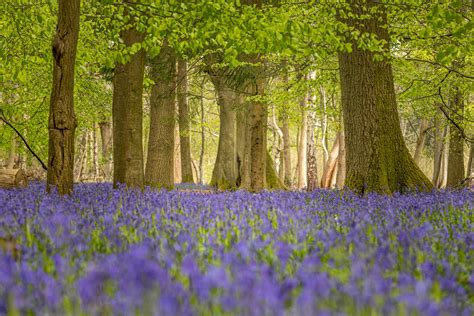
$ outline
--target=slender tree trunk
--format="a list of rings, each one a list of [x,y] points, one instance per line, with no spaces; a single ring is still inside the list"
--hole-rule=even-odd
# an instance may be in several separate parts
[[[101,153],[103,164],[103,171],[105,180],[109,180],[111,178],[112,172],[111,150],[112,138],[112,130],[111,123],[107,120],[102,120],[99,124],[100,131],[101,135]]]
[[[389,193],[414,189],[431,189],[432,185],[413,160],[404,142],[401,131],[397,108],[391,64],[386,60],[374,59],[374,54],[362,48],[352,41],[352,52],[339,52],[339,57],[344,127],[346,134],[346,154],[347,174],[346,183],[349,188],[357,192],[362,193],[373,191]],[[351,15],[344,22],[362,32],[375,34],[379,39],[389,43],[389,35],[387,27],[387,19],[384,7],[372,1],[355,0],[350,3]],[[359,17],[365,15],[373,9],[377,10],[361,24]]]
[[[464,167],[464,142],[461,131],[452,124],[450,128],[449,152],[448,161],[447,186],[452,187],[459,186],[464,179],[465,172]],[[452,93],[451,100],[451,106],[454,112],[462,115],[464,107],[462,93],[459,88],[456,87]],[[451,115],[453,120],[457,121],[458,125],[462,125],[456,114]]]
[[[284,168],[284,184],[288,187],[292,187],[292,181],[291,170],[292,172],[291,163],[291,153],[290,148],[291,144],[289,126],[289,119],[288,110],[286,105],[283,110],[282,116],[283,150],[283,155],[282,155],[284,162],[283,164]]]
[[[187,72],[187,61],[181,58],[178,61],[178,84],[177,95],[179,114],[180,147],[181,159],[182,182],[189,183],[193,183],[194,181],[192,169],[192,163],[190,141],[190,124],[188,104],[187,93],[188,93]]]
[[[242,95],[239,95],[239,105],[237,112],[237,163],[238,173],[237,184],[241,189],[251,190],[251,158],[250,145],[251,141],[250,136],[249,108],[249,104]]]
[[[317,174],[317,166],[316,143],[316,137],[315,133],[316,123],[316,114],[313,108],[309,113],[308,117],[307,148],[307,190],[312,191],[319,187],[318,179]]]
[[[180,183],[184,181],[182,181],[181,160],[181,150],[180,137],[179,124],[175,124],[174,144],[175,144],[174,151],[174,183]],[[176,113],[177,117],[180,114]]]
[[[327,107],[326,94],[325,90],[321,85],[320,89],[320,93],[321,97],[320,99],[322,112],[321,110],[321,123],[322,135],[321,142],[323,150],[323,169],[325,168],[324,164],[328,161],[329,155],[328,145],[327,124]]]
[[[74,181],[80,181],[82,176],[83,168],[84,163],[87,157],[86,158],[87,150],[87,144],[88,140],[87,136],[87,132],[84,132],[81,139],[79,146],[79,153],[80,153],[79,157],[76,157],[75,165],[74,166]]]
[[[327,188],[331,187],[331,185],[334,172],[335,173],[337,165],[337,161],[339,153],[340,139],[340,132],[338,132],[335,139],[334,144],[329,154],[328,160],[326,162],[325,161],[323,174],[321,180],[321,187],[323,188]]]
[[[274,106],[272,106],[272,113],[271,118],[270,125],[273,131],[274,145],[275,168],[277,165],[278,167],[278,173],[279,178],[283,179],[283,171],[285,170],[279,170],[282,166],[281,159],[285,160],[282,157],[283,149],[282,147],[283,143],[282,141],[283,135],[282,131],[278,125],[276,111]]]
[[[307,138],[307,112],[306,108],[307,104],[307,95],[306,93],[300,104],[301,116],[301,125],[298,149],[298,168],[297,185],[298,189],[304,189],[307,185]]]
[[[450,130],[450,126],[449,125],[445,127],[445,138],[444,138],[446,141],[444,145],[443,151],[442,168],[442,172],[441,176],[439,180],[439,187],[442,188],[447,186],[448,169],[449,151],[449,140],[447,136],[448,136]]]
[[[467,167],[466,178],[470,178],[470,184],[471,186],[473,181],[474,175],[474,144],[471,143],[470,146],[470,152]]]
[[[345,136],[344,131],[341,131],[340,136],[339,134],[340,141],[339,148],[338,161],[337,172],[336,187],[339,188],[343,188],[344,186],[345,179],[346,173],[346,163],[345,142]]]
[[[153,187],[171,189],[174,187],[175,130],[176,96],[176,58],[174,50],[169,46],[166,39],[163,43],[160,53],[151,63],[150,76],[155,83],[152,89],[150,107],[150,128],[147,160],[145,172],[145,183]]]
[[[200,100],[201,122],[201,146],[199,160],[199,183],[203,184],[203,165],[204,161],[205,143],[205,122],[204,101],[204,94],[205,84],[205,80],[204,78],[201,84],[201,96]]]
[[[48,124],[49,134],[48,168],[47,173],[47,191],[50,192],[52,187],[57,187],[59,194],[67,194],[71,193],[73,189],[74,151],[74,139],[76,124],[74,109],[74,70],[76,53],[79,30],[80,8],[80,0],[59,0],[58,21],[55,34],[52,45],[54,61],[53,70],[53,83],[50,103],[49,120]]]
[[[216,159],[210,184],[224,190],[235,189],[237,185],[237,155],[236,132],[237,134],[235,105],[236,103],[236,94],[231,88],[226,85],[224,77],[219,73],[210,72],[210,77],[215,87],[218,99],[220,124],[218,150]]]
[[[425,117],[421,120],[418,138],[417,140],[415,152],[413,158],[416,164],[419,165],[425,143],[426,133],[428,129],[428,121]]]
[[[434,150],[433,173],[432,182],[437,188],[438,186],[439,179],[441,172],[441,163],[443,154],[444,140],[443,130],[442,123],[440,115],[440,110],[438,110],[434,117],[434,130],[435,128],[434,137]]]

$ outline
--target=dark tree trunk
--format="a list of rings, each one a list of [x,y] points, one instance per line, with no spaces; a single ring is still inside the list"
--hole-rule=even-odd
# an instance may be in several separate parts
[[[352,39],[352,52],[339,52],[339,57],[344,127],[346,134],[346,159],[347,169],[346,186],[359,193],[374,191],[389,193],[397,191],[405,191],[413,189],[431,189],[431,183],[416,165],[407,149],[402,136],[397,109],[391,64],[386,60],[374,59],[374,53],[359,47]],[[385,8],[374,1],[355,0],[350,3],[350,9],[355,16],[342,20],[350,26],[364,33],[368,32],[374,34],[381,40],[389,42],[389,38]],[[359,17],[368,13],[371,9],[376,9],[369,18],[364,19],[364,23],[360,23]],[[388,45],[384,50],[388,52]]]
[[[171,189],[174,187],[174,183],[175,117],[176,105],[175,101],[176,93],[176,58],[174,50],[164,40],[160,53],[151,63],[150,77],[155,83],[152,89],[151,98],[150,126],[148,150],[145,174],[145,183],[153,187]]]
[[[450,127],[449,148],[447,182],[447,186],[452,187],[459,186],[464,179],[465,172],[464,167],[464,142],[461,131],[457,127],[452,124]],[[451,115],[451,119],[455,120],[462,127],[461,121],[455,113],[462,115],[464,107],[462,94],[459,88],[455,88],[451,96],[451,107],[454,113]]]
[[[192,167],[192,163],[190,141],[190,125],[188,104],[187,95],[188,91],[187,76],[187,64],[186,60],[180,58],[178,61],[178,84],[177,95],[179,115],[180,146],[182,182],[190,183],[194,182]]]
[[[49,144],[48,159],[47,182],[47,190],[49,193],[53,186],[57,187],[59,194],[68,194],[72,192],[73,188],[74,156],[74,139],[76,124],[74,109],[74,70],[76,53],[79,30],[80,8],[80,0],[59,0],[58,21],[55,35],[53,40],[52,47],[54,60],[53,71],[53,83],[50,103],[49,120],[48,124],[49,130]]]
[[[145,52],[143,49],[132,55],[130,61],[125,64],[120,64],[116,65],[114,76],[113,103],[113,162],[114,164],[113,177],[114,187],[119,183],[125,184],[129,187],[135,187],[142,188],[144,179],[143,164],[143,139],[142,135],[143,113],[143,103],[142,99],[145,58]],[[120,37],[128,48],[135,43],[140,42],[144,39],[144,35],[133,28],[121,31]],[[128,23],[133,24],[133,20]]]

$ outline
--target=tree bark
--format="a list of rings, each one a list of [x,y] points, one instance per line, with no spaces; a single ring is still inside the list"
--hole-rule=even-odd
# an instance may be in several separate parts
[[[321,99],[320,97],[321,109],[321,125],[322,133],[321,142],[323,150],[323,169],[324,171],[326,160],[327,162],[329,158],[328,141],[327,129],[328,131],[327,125],[328,121],[327,116],[327,108],[326,93],[324,87],[320,86],[320,93]]]
[[[428,121],[426,118],[422,118],[420,124],[419,133],[416,145],[415,152],[413,158],[416,164],[419,165],[422,154],[423,149],[425,143],[426,133],[428,129]]]
[[[50,102],[49,119],[48,123],[49,133],[48,168],[47,173],[47,191],[50,192],[52,187],[57,187],[59,194],[68,194],[72,192],[73,188],[74,153],[74,138],[76,125],[76,121],[74,111],[74,73],[75,61],[79,31],[80,7],[80,0],[59,0],[58,21],[55,35],[53,40],[52,47],[54,60],[53,71],[53,82]]]
[[[318,179],[317,174],[317,166],[316,143],[316,137],[315,133],[316,123],[316,114],[313,108],[309,113],[308,118],[307,144],[307,190],[312,191],[319,187]]]
[[[112,138],[112,130],[111,123],[107,120],[102,120],[99,124],[100,131],[101,135],[101,153],[103,165],[103,172],[105,180],[109,180],[111,178],[112,172],[111,150]]]
[[[174,182],[175,118],[176,105],[175,101],[176,93],[176,58],[174,50],[169,46],[167,40],[164,40],[160,53],[156,58],[151,61],[150,77],[155,83],[152,89],[150,109],[150,127],[147,160],[145,172],[145,183],[153,187],[171,189],[174,187]]]
[[[413,160],[404,142],[401,131],[397,108],[391,64],[388,60],[374,59],[374,53],[358,46],[351,38],[352,52],[340,52],[338,56],[340,65],[341,89],[343,110],[344,128],[346,135],[346,156],[347,172],[346,185],[351,189],[357,192],[362,193],[374,191],[388,193],[418,189],[431,189],[432,185]],[[350,10],[348,19],[338,18],[362,33],[375,34],[379,40],[390,41],[387,27],[387,18],[384,7],[372,1],[355,0],[350,3]],[[374,9],[369,17],[364,19],[364,23],[360,23],[360,17],[367,14]],[[388,43],[385,48],[385,53],[389,50]]]
[[[447,187],[455,187],[460,185],[464,179],[465,172],[464,167],[464,142],[461,131],[453,125],[450,126],[449,148],[447,182]],[[453,90],[451,97],[451,107],[454,113],[458,113],[462,115],[464,107],[462,94],[459,88],[455,87]],[[454,114],[451,118],[457,122],[458,124],[462,126],[462,122],[458,119],[458,115]]]
[[[299,137],[298,154],[298,165],[297,188],[302,189],[307,186],[307,131],[308,126],[307,121],[307,112],[306,108],[307,104],[307,93],[303,98],[300,103],[301,119],[301,125]]]
[[[203,184],[203,165],[204,161],[205,143],[205,122],[204,101],[204,96],[205,80],[204,78],[201,84],[201,96],[200,100],[201,122],[201,146],[199,160],[199,183]]]
[[[237,110],[237,165],[238,173],[237,184],[241,189],[251,190],[251,161],[250,143],[251,141],[250,137],[249,108],[249,103],[239,94],[239,106]]]
[[[114,78],[113,101],[113,164],[114,162],[113,178],[114,186],[121,182],[129,187],[135,187],[142,188],[144,179],[143,164],[143,139],[142,135],[143,113],[143,103],[142,99],[145,62],[145,51],[142,49],[130,57],[130,61],[124,64],[118,64],[115,69]],[[120,37],[128,48],[135,43],[141,42],[144,38],[144,34],[139,33],[134,27],[121,31]],[[133,19],[128,23],[133,24]]]
[[[285,106],[282,111],[283,111],[282,116],[282,122],[283,144],[283,153],[282,157],[284,161],[283,165],[284,167],[284,182],[285,186],[290,187],[292,186],[291,165],[291,153],[290,148],[291,144],[289,126],[289,118],[287,106]]]
[[[224,190],[235,189],[237,185],[237,169],[236,118],[235,104],[236,102],[236,94],[231,88],[226,85],[225,78],[220,72],[214,72],[210,71],[210,78],[216,90],[217,96],[217,102],[219,106],[219,115],[220,121],[219,138],[217,155],[210,184],[220,189]]]
[[[344,131],[341,131],[340,135],[339,136],[340,139],[338,159],[337,173],[336,186],[338,188],[343,188],[344,186],[345,179],[346,173],[346,161],[345,140],[345,136]]]
[[[189,183],[193,183],[194,181],[192,167],[192,163],[190,141],[190,124],[188,104],[187,93],[188,93],[187,72],[187,63],[185,59],[179,58],[178,61],[178,82],[177,95],[179,115],[180,146],[181,164],[182,182]]]
[[[439,188],[438,183],[441,172],[441,163],[443,155],[444,139],[443,131],[442,122],[440,114],[441,110],[438,110],[434,117],[434,150],[433,171],[432,182],[435,186]]]
[[[334,144],[329,154],[328,160],[326,162],[325,161],[323,174],[321,178],[321,187],[324,188],[330,188],[331,186],[333,175],[336,171],[339,152],[340,140],[340,132],[338,132],[335,139]]]

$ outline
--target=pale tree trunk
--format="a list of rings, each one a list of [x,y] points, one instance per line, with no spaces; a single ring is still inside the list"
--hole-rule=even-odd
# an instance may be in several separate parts
[[[340,142],[339,146],[338,161],[337,172],[336,187],[339,188],[343,188],[344,186],[345,179],[346,173],[346,162],[345,141],[345,136],[344,131],[341,131],[340,135],[339,136]]]
[[[472,179],[474,176],[474,160],[473,162],[474,156],[474,144],[471,143],[470,146],[470,152],[467,167],[466,178],[470,178],[470,182],[472,186],[472,183],[473,179]]]
[[[175,122],[176,104],[175,100],[176,94],[176,58],[174,50],[168,44],[167,40],[164,40],[160,53],[156,58],[151,61],[150,77],[155,83],[152,89],[150,107],[150,128],[147,159],[145,173],[145,184],[158,188],[172,189],[174,185]]]
[[[237,134],[235,103],[236,105],[237,95],[231,88],[226,85],[224,77],[219,73],[210,72],[210,78],[216,90],[217,98],[217,102],[219,106],[219,113],[220,123],[218,147],[216,161],[214,167],[210,184],[220,189],[224,190],[235,189],[237,185],[237,155],[236,132]]]
[[[298,166],[297,173],[298,171],[297,182],[297,189],[304,189],[307,185],[307,145],[307,112],[306,108],[307,104],[307,93],[305,95],[300,103],[301,119],[301,125],[299,137],[298,154]]]
[[[321,142],[323,150],[323,170],[324,168],[324,164],[328,161],[329,155],[327,133],[328,128],[327,127],[327,106],[326,93],[324,87],[320,86],[320,93],[321,97],[320,98],[322,112],[321,110],[321,124],[322,134]]]
[[[424,146],[425,143],[426,133],[428,129],[428,121],[426,118],[422,118],[420,123],[419,134],[417,140],[415,151],[413,158],[416,164],[419,165],[421,159],[422,153]]]
[[[188,92],[187,69],[187,63],[185,59],[179,58],[178,61],[178,79],[177,96],[179,115],[180,150],[181,164],[182,182],[189,183],[193,183],[194,181],[192,167],[192,162],[190,142],[190,124],[188,102],[187,94]]]
[[[445,137],[446,141],[444,145],[442,163],[442,173],[439,181],[439,186],[440,188],[448,186],[447,185],[448,170],[449,150],[449,140],[447,136],[448,136],[450,130],[450,126],[448,124],[445,129]]]
[[[49,119],[48,123],[49,133],[48,168],[47,173],[47,191],[50,192],[52,187],[57,187],[59,194],[69,194],[73,191],[74,148],[76,121],[74,111],[74,70],[76,53],[79,30],[80,8],[80,0],[59,0],[58,19],[56,30],[52,45],[54,61],[53,70],[53,82],[50,102]]]
[[[74,181],[80,181],[82,176],[83,168],[87,153],[87,143],[88,141],[87,132],[85,131],[82,136],[81,140],[79,144],[79,156],[76,156],[74,168]]]
[[[142,135],[143,115],[143,103],[142,99],[145,62],[145,51],[142,49],[130,57],[129,63],[116,65],[114,77],[113,100],[113,107],[112,111],[113,117],[113,179],[114,187],[121,183],[129,187],[133,187],[142,188],[144,180],[143,163],[143,139]],[[135,28],[131,28],[121,31],[120,35],[123,42],[128,48],[135,43],[141,42],[144,38],[144,34],[140,33]],[[133,25],[133,18],[128,24]]]
[[[336,171],[337,165],[337,161],[339,153],[340,139],[340,132],[338,132],[335,138],[335,140],[332,148],[329,154],[328,159],[325,163],[323,173],[321,179],[321,187],[323,188],[327,188],[331,187],[333,176]]]
[[[440,115],[441,110],[438,110],[434,117],[434,151],[433,170],[432,183],[437,187],[439,187],[438,184],[441,172],[441,163],[443,155],[444,139],[443,131],[442,122]]]
[[[250,122],[248,114],[250,110],[249,108],[249,104],[242,95],[239,95],[239,105],[237,112],[237,165],[238,173],[237,184],[241,189],[251,190],[251,158],[250,145],[251,141],[250,136]]]
[[[413,160],[404,142],[402,135],[397,109],[391,62],[386,60],[374,59],[375,54],[360,47],[351,39],[352,45],[352,51],[339,53],[339,58],[344,126],[346,134],[346,154],[347,174],[346,183],[347,187],[357,192],[362,193],[374,191],[388,193],[418,189],[431,189],[432,185]],[[361,32],[374,34],[386,43],[390,42],[387,26],[387,17],[383,6],[371,1],[354,0],[349,4],[350,8],[349,17],[342,21]],[[364,23],[360,23],[358,18],[374,9],[378,12],[371,12],[371,17],[364,19]],[[384,51],[390,50],[387,45]]]
[[[282,165],[281,161],[282,161],[283,150],[282,145],[283,145],[282,141],[283,135],[282,131],[278,125],[277,120],[276,111],[274,106],[272,106],[272,113],[271,118],[270,125],[273,131],[273,143],[274,153],[273,158],[274,156],[275,166],[279,166],[278,173],[280,178],[283,179],[283,171],[285,170],[279,170]]]
[[[461,131],[457,127],[452,124],[450,127],[449,148],[447,182],[447,186],[451,187],[455,187],[460,185],[464,179],[465,172],[464,167],[464,142]],[[462,127],[462,122],[455,113],[462,115],[464,108],[462,92],[456,87],[452,93],[451,98],[451,107],[454,113],[451,114],[451,118]]]
[[[200,109],[201,119],[201,144],[199,160],[199,183],[203,184],[203,165],[204,161],[205,145],[205,122],[204,101],[204,95],[205,83],[205,79],[202,80],[201,87]]]
[[[175,128],[174,141],[175,145],[174,154],[174,183],[181,183],[182,181],[181,160],[181,150],[180,137],[179,124],[176,124]]]
[[[317,174],[317,166],[316,143],[316,136],[315,132],[316,124],[316,114],[314,110],[315,109],[311,109],[308,114],[308,120],[307,143],[307,190],[311,191],[319,187],[318,179]]]
[[[288,187],[292,187],[291,166],[291,153],[290,148],[291,144],[289,126],[289,118],[287,106],[285,106],[282,111],[283,111],[282,116],[282,126],[283,152],[282,156],[283,160],[283,164],[282,164],[284,172],[283,171],[284,177],[284,184]]]
[[[11,146],[8,159],[7,165],[7,169],[13,169],[15,165],[16,155],[17,157],[16,150],[17,144],[15,135],[13,135],[11,141]]]
[[[103,172],[105,180],[110,180],[112,175],[112,165],[111,154],[112,134],[112,130],[111,123],[107,120],[103,119],[99,124],[100,131],[101,135],[101,154],[103,165]]]

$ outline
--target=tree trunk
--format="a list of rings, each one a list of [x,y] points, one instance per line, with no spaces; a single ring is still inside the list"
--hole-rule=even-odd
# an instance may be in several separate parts
[[[439,188],[438,184],[441,172],[441,163],[443,154],[444,140],[442,121],[440,115],[441,110],[438,110],[434,117],[434,130],[435,128],[434,137],[434,151],[433,172],[432,183]]]
[[[417,140],[415,152],[413,158],[416,164],[419,165],[422,154],[423,149],[425,143],[426,133],[428,129],[428,120],[425,118],[421,119],[421,120],[418,138]]]
[[[145,183],[153,187],[171,189],[174,187],[174,182],[175,118],[176,105],[175,100],[176,94],[175,90],[176,86],[176,57],[173,49],[168,44],[167,39],[163,43],[160,53],[151,63],[150,77],[155,83],[152,89],[150,108],[150,127],[147,160],[145,172]]]
[[[339,188],[343,188],[344,186],[345,179],[346,173],[346,162],[345,141],[345,135],[343,131],[342,130],[339,136],[340,141],[339,148],[338,161],[337,172],[336,187]]]
[[[130,187],[135,187],[142,188],[144,179],[143,168],[143,139],[142,135],[143,113],[143,103],[142,99],[145,62],[145,51],[142,49],[130,57],[130,61],[125,64],[118,64],[115,69],[114,79],[113,102],[113,164],[114,162],[113,178],[114,186],[123,183]],[[126,46],[129,47],[135,43],[140,42],[144,39],[144,35],[133,28],[121,31],[121,38]],[[128,22],[132,25],[133,21]]]
[[[226,85],[225,79],[220,73],[210,72],[210,78],[216,90],[217,96],[217,102],[219,106],[219,115],[220,121],[219,138],[217,155],[210,184],[220,189],[224,190],[235,189],[237,185],[237,169],[236,118],[235,104],[236,102],[236,94],[231,88]]]
[[[76,124],[74,109],[74,70],[76,53],[79,30],[80,8],[80,0],[59,0],[58,21],[55,34],[52,45],[54,61],[53,70],[53,82],[50,102],[49,119],[48,125],[49,131],[49,144],[48,159],[47,182],[47,191],[50,192],[52,187],[57,187],[59,194],[68,194],[72,192],[73,188],[74,152],[74,139]]]
[[[240,188],[248,190],[252,189],[251,188],[251,159],[250,144],[251,140],[250,138],[249,107],[249,103],[239,94],[239,106],[237,110],[237,165],[238,173],[237,184]]]
[[[390,62],[386,60],[374,59],[374,53],[361,48],[351,39],[352,45],[352,52],[340,52],[339,56],[344,127],[346,134],[346,156],[347,172],[346,185],[351,189],[357,192],[362,193],[373,191],[389,193],[397,191],[405,191],[413,189],[431,189],[431,183],[416,165],[407,149],[402,136],[397,109],[392,70]],[[363,33],[374,33],[379,39],[389,43],[389,37],[386,14],[383,6],[370,1],[355,0],[349,4],[351,12],[356,17],[349,17],[344,21],[350,26]],[[376,7],[376,11],[361,24],[359,18]],[[389,49],[387,44],[385,51]]]
[[[327,108],[326,95],[324,87],[320,86],[320,91],[321,99],[320,97],[321,107],[321,123],[322,135],[321,142],[323,150],[323,169],[325,168],[324,164],[328,161],[329,157],[328,143],[327,126]]]
[[[184,181],[182,181],[181,162],[181,148],[180,139],[179,124],[175,124],[174,142],[175,146],[174,147],[174,183],[180,183]],[[176,113],[177,117],[180,114]]]
[[[325,161],[323,174],[321,178],[321,187],[324,188],[330,188],[331,186],[333,175],[336,171],[338,157],[339,153],[340,139],[340,132],[338,132],[335,139],[334,144],[329,154],[328,160],[326,162]]]
[[[253,100],[250,105],[250,131],[251,173],[251,191],[258,192],[264,189],[266,185],[266,160],[267,150],[266,146],[267,136],[267,106],[262,102]],[[260,96],[264,94],[265,79],[260,77],[255,78],[254,95]]]
[[[106,120],[102,120],[99,124],[100,131],[101,135],[101,153],[103,165],[103,172],[105,180],[109,180],[111,177],[112,169],[111,152],[112,134],[111,123]]]
[[[450,127],[449,148],[447,182],[446,186],[455,187],[460,185],[464,179],[465,172],[464,167],[464,141],[460,130],[452,124]],[[451,98],[451,105],[453,112],[462,115],[464,107],[462,94],[459,88],[456,87],[452,93]],[[458,115],[454,114],[450,117],[458,123],[458,125],[463,126],[458,118]]]
[[[307,93],[305,95],[300,103],[301,119],[301,125],[299,138],[298,153],[298,166],[297,187],[299,189],[304,189],[307,185],[307,138],[307,113],[306,109],[307,103]]]
[[[471,186],[473,181],[474,175],[474,144],[471,143],[470,146],[470,152],[467,167],[466,178],[469,178],[470,180],[469,182]]]
[[[182,182],[189,183],[193,183],[194,181],[192,167],[192,163],[190,143],[190,124],[188,104],[187,95],[188,91],[187,74],[187,61],[181,58],[178,61],[178,82],[177,95],[179,115],[180,146],[181,164]]]
[[[200,100],[201,122],[201,146],[199,160],[199,183],[203,184],[203,164],[204,160],[205,144],[205,122],[204,101],[204,94],[205,84],[205,80],[204,78],[201,84],[201,96]]]
[[[316,114],[313,108],[309,113],[308,118],[307,144],[307,190],[312,191],[319,187],[318,179],[317,174],[317,167],[316,144],[316,137],[315,133],[316,123]]]
[[[287,106],[283,108],[282,118],[283,148],[283,152],[282,156],[284,161],[283,165],[284,169],[284,182],[285,186],[290,187],[292,186],[291,165],[291,153],[290,148],[291,144],[289,126],[289,118]]]

